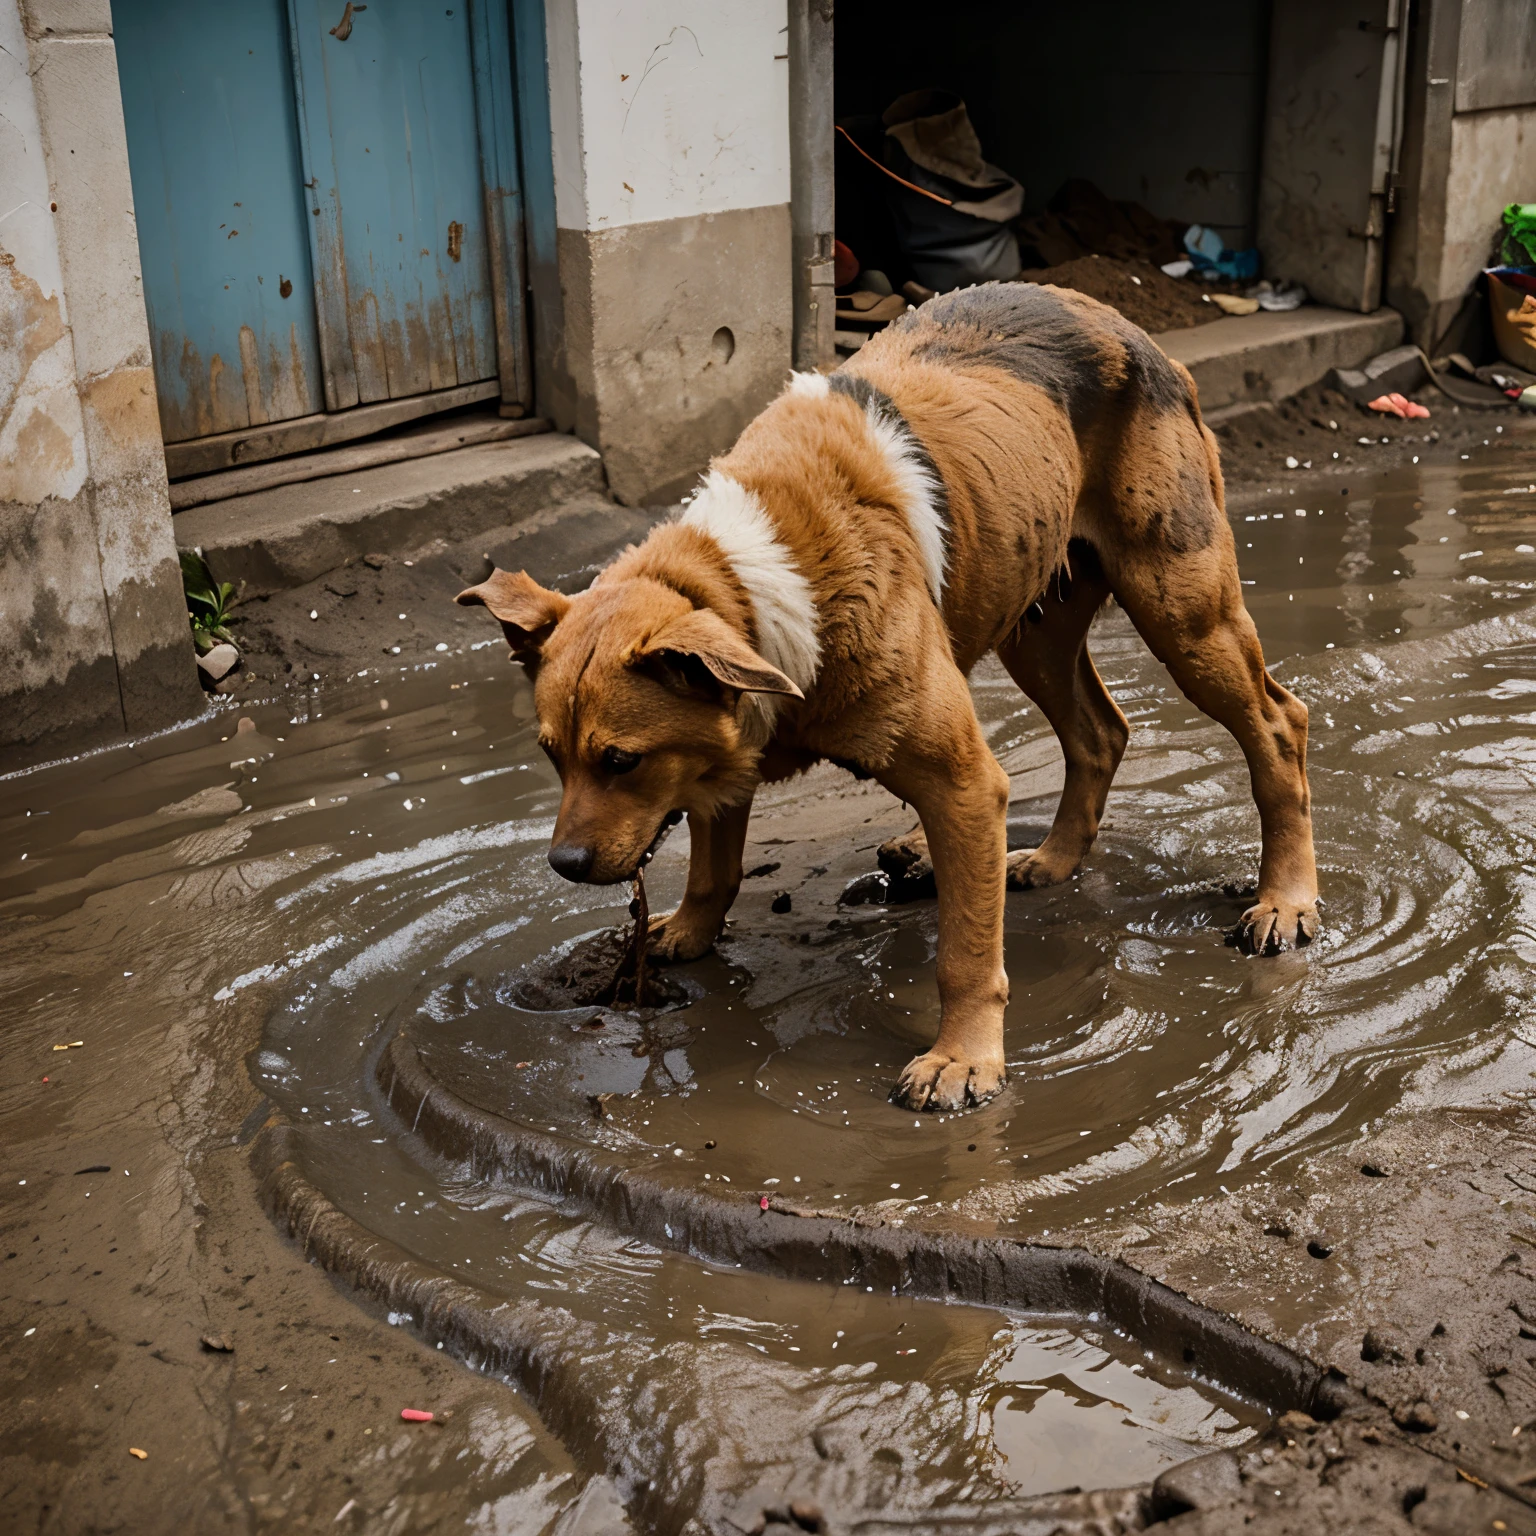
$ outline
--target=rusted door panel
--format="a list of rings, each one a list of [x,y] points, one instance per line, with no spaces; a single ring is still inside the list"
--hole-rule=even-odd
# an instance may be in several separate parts
[[[497,376],[496,327],[480,163],[468,4],[423,6],[418,0],[288,0],[291,37],[328,409],[441,389]]]
[[[284,0],[255,0],[212,10],[191,0],[114,0],[112,11],[162,431],[168,443],[303,416],[322,408],[321,370],[297,131],[293,112]]]

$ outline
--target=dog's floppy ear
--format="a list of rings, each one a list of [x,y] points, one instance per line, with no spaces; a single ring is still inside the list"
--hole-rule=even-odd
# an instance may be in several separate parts
[[[464,606],[483,605],[500,621],[511,649],[519,659],[536,658],[556,625],[570,607],[570,599],[560,593],[540,587],[524,570],[512,574],[496,567],[485,581],[458,594],[456,602]]]
[[[671,621],[636,649],[630,660],[678,691],[691,694],[717,694],[721,687],[743,692],[774,694],[803,698],[802,690],[786,675],[770,664],[714,612],[702,608]]]

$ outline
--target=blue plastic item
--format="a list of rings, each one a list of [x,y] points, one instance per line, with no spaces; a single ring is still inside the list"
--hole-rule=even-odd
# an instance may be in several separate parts
[[[1252,280],[1258,276],[1260,269],[1260,257],[1257,248],[1248,248],[1238,251],[1226,248],[1219,232],[1207,226],[1193,224],[1185,233],[1184,244],[1197,269],[1215,271],[1226,277],[1237,280]]]

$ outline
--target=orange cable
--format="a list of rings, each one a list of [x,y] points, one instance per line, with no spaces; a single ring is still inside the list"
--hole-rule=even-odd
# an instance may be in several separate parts
[[[947,207],[954,207],[953,200],[947,199],[898,175],[880,162],[863,149],[846,129],[837,124],[836,132],[842,135],[857,152],[884,174],[904,186]]]

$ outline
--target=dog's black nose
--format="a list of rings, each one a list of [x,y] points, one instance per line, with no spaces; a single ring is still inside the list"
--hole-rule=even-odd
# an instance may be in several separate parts
[[[560,843],[551,847],[548,854],[548,862],[557,873],[568,880],[579,883],[585,881],[590,873],[594,860],[594,850],[590,847]]]

